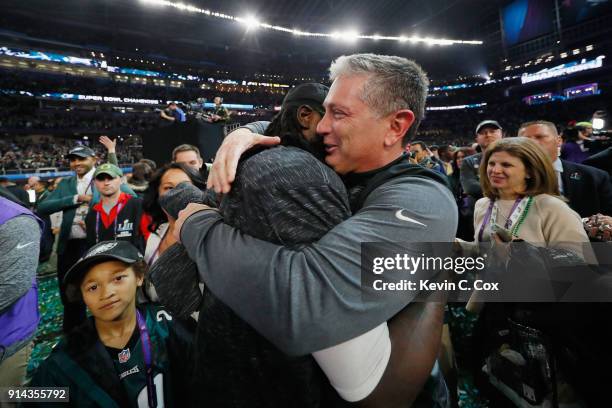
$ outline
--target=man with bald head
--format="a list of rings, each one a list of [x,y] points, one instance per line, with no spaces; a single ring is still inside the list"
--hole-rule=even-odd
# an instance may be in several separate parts
[[[588,217],[595,214],[612,214],[612,186],[609,175],[605,172],[593,167],[566,161],[559,158],[560,148],[562,141],[553,122],[541,120],[523,123],[520,127],[518,133],[518,137],[528,137],[540,145],[549,157],[557,174],[561,194],[569,200],[568,205],[583,217]]]

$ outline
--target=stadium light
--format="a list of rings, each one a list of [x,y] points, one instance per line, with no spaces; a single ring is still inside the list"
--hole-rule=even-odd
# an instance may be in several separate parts
[[[330,37],[335,40],[340,40],[346,42],[353,42],[357,41],[360,37],[359,33],[356,32],[358,31],[352,30],[349,30],[345,31],[335,31],[330,34]]]
[[[358,39],[364,39],[376,41],[381,40],[403,42],[410,40],[411,43],[423,43],[429,45],[482,45],[484,41],[476,40],[440,39],[416,36],[407,37],[403,36],[386,36],[378,34],[374,35],[362,35],[352,31],[342,33],[335,31],[330,33],[308,32],[277,25],[271,25],[261,21],[253,17],[237,17],[187,4],[179,2],[174,2],[167,0],[138,0],[144,4],[158,6],[171,7],[181,11],[205,15],[210,17],[234,21],[244,24],[249,28],[262,28],[285,33],[301,36],[319,38],[342,39],[350,41],[355,41]]]
[[[245,25],[248,31],[249,30],[256,29],[263,25],[255,16],[251,15],[250,15],[243,18],[236,18],[235,20]]]
[[[604,128],[605,121],[601,118],[593,118],[592,123],[592,125],[593,129],[598,130],[600,130]]]

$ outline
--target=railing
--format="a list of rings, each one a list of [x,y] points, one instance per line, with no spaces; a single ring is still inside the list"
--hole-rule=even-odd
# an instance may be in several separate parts
[[[35,169],[0,169],[0,174],[8,179],[12,181],[19,180],[28,179],[29,177],[36,176],[43,178],[68,177],[76,174],[68,169],[60,169],[49,167],[41,168],[43,167]],[[120,167],[124,173],[130,173],[132,170],[132,164],[120,164]]]
[[[241,126],[240,123],[233,123],[224,126],[224,136],[226,136],[233,131],[237,129]]]

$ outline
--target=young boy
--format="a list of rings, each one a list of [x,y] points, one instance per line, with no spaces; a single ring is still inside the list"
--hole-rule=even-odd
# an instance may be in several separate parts
[[[71,331],[54,349],[50,356],[41,364],[30,385],[68,387],[71,405],[81,407],[95,406],[112,407],[159,407],[186,406],[189,401],[188,388],[191,335],[163,309],[152,305],[136,306],[136,294],[143,281],[147,268],[142,256],[132,244],[126,241],[104,241],[92,247],[67,273],[64,279],[68,298],[72,301],[83,301],[93,316]]]

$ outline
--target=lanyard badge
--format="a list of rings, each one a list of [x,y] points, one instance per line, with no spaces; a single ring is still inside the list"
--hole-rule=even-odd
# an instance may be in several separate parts
[[[155,384],[153,380],[152,369],[152,348],[149,333],[146,325],[146,321],[138,309],[136,311],[136,315],[145,363],[146,374],[147,392],[149,408],[153,408],[157,407],[157,393]]]

